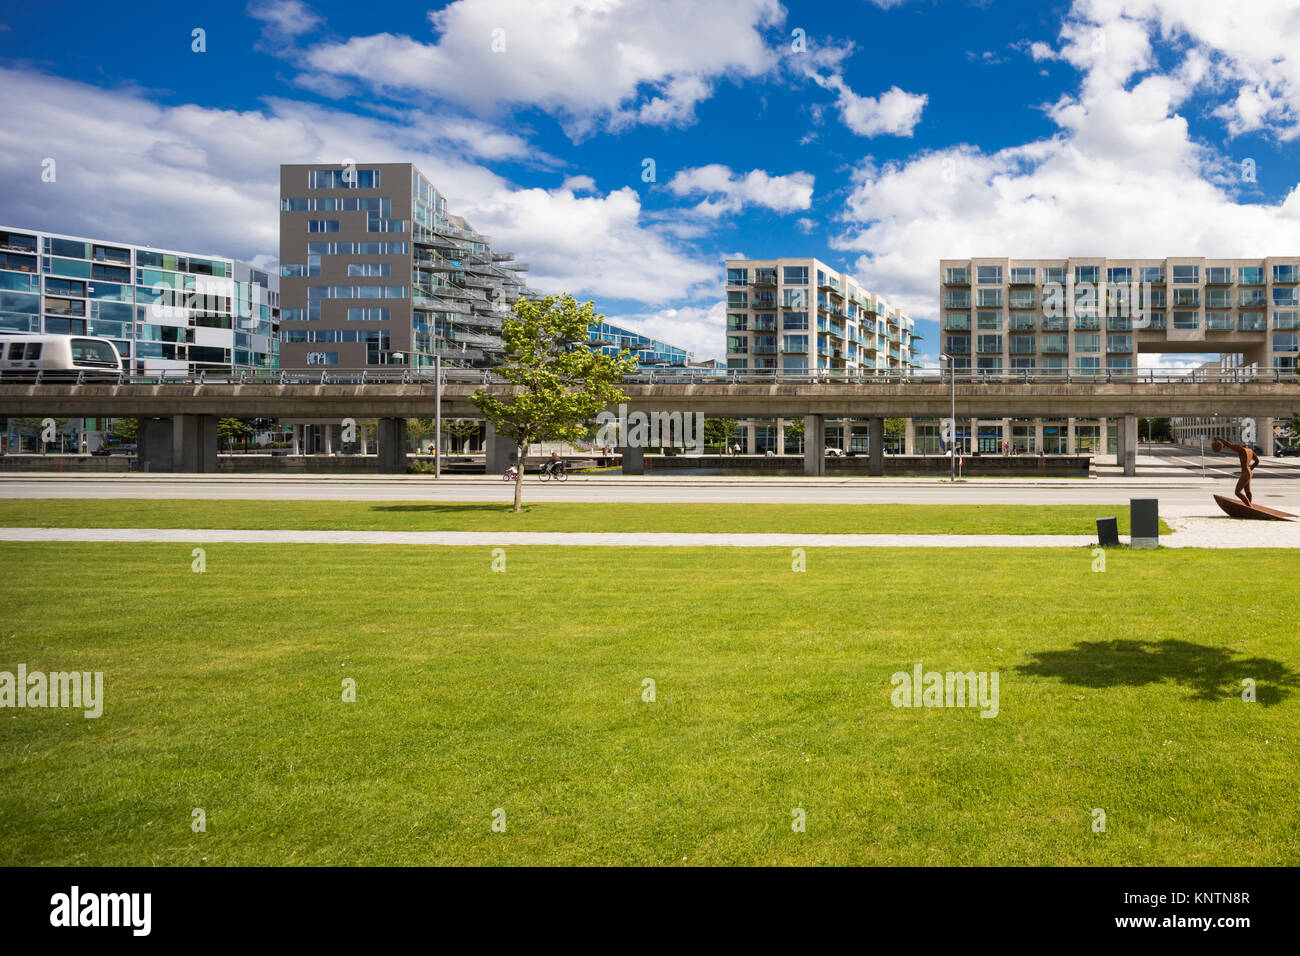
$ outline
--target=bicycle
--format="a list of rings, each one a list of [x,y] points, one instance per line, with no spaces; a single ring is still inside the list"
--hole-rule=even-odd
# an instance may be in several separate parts
[[[561,460],[556,462],[548,462],[542,466],[539,472],[539,481],[545,481],[552,478],[558,481],[566,481],[568,476],[565,462]]]

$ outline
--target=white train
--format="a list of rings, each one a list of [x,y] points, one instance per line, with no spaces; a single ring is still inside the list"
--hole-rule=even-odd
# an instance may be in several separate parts
[[[80,377],[84,379],[115,377],[122,369],[121,357],[112,341],[97,337],[54,334],[26,334],[0,333],[0,379],[34,379],[39,371],[43,380],[54,380]]]

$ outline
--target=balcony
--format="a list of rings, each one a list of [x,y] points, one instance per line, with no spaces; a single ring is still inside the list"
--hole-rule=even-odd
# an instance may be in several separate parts
[[[1206,329],[1209,331],[1231,331],[1233,328],[1233,318],[1230,312],[1206,312]]]
[[[971,327],[971,323],[969,315],[962,316],[952,315],[945,318],[944,325],[945,330],[952,331],[969,331]]]
[[[1238,329],[1241,331],[1265,331],[1267,327],[1266,318],[1261,314],[1257,315],[1240,315],[1238,322]]]
[[[756,287],[773,287],[778,284],[777,269],[756,269],[753,284]]]
[[[1300,265],[1274,265],[1272,271],[1274,283],[1287,284],[1291,284],[1300,283]]]
[[[970,309],[971,299],[969,292],[946,292],[944,298],[944,309]]]
[[[1216,267],[1207,267],[1206,272],[1206,285],[1233,285],[1232,272],[1231,268]]]
[[[775,295],[760,295],[753,296],[749,308],[756,310],[775,310],[777,307],[777,299]]]
[[[1267,298],[1264,290],[1242,290],[1239,296],[1239,305],[1243,307],[1263,307],[1267,305]]]

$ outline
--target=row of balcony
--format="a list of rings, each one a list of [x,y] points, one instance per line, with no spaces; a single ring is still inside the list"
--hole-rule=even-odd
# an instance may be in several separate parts
[[[1263,267],[1237,267],[1234,282],[1233,267],[1206,267],[1204,284],[1217,286],[1230,285],[1257,286],[1267,284]],[[1123,267],[1107,272],[1106,283],[1112,285],[1136,281],[1156,285],[1167,285],[1165,269],[1158,267]],[[1273,284],[1300,285],[1300,265],[1273,265],[1271,272]],[[1007,285],[1038,285],[1038,267],[1010,267]],[[967,287],[971,285],[971,270],[967,267],[950,267],[945,270],[943,284],[952,287]],[[1042,267],[1042,284],[1065,285],[1068,280],[1068,267]],[[1076,284],[1087,282],[1097,286],[1101,284],[1100,267],[1082,267],[1093,271],[1075,275]],[[1185,267],[1194,270],[1182,275],[1175,273],[1175,283],[1200,284],[1199,267]],[[1001,267],[986,267],[996,269],[983,284],[1002,285]]]

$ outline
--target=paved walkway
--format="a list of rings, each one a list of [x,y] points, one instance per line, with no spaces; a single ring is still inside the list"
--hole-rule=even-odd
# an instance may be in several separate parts
[[[731,533],[425,532],[297,530],[0,528],[0,541],[43,542],[147,542],[190,544],[232,543],[305,544],[386,544],[489,547],[506,545],[699,547],[919,547],[960,548],[983,547],[1086,547],[1097,543],[1092,535],[1012,535]],[[1168,547],[1248,548],[1300,548],[1300,522],[1251,522],[1209,518],[1170,518],[1170,524],[1179,532],[1162,540]]]

